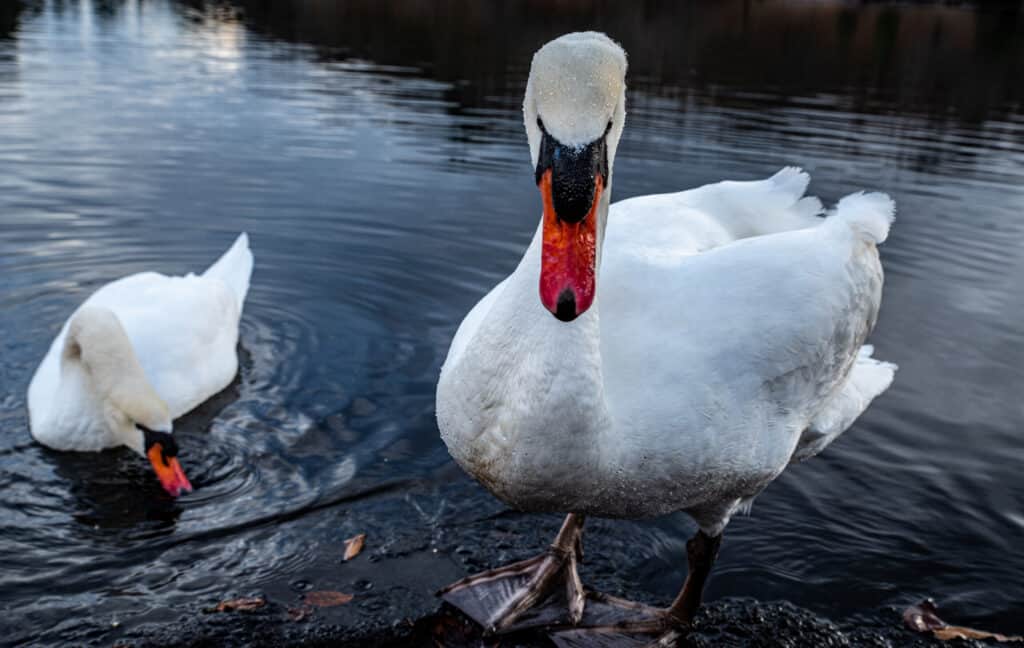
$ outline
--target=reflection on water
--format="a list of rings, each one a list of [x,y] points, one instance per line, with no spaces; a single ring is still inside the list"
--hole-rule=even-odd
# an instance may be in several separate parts
[[[898,199],[898,222],[883,252],[888,275],[886,301],[875,339],[879,356],[901,364],[897,383],[841,441],[816,460],[789,471],[757,501],[752,517],[734,520],[709,594],[786,598],[833,616],[857,613],[931,594],[941,596],[951,616],[1022,632],[1015,607],[1024,596],[1024,569],[1014,552],[1024,539],[1024,479],[1019,475],[1024,271],[1024,20],[1018,3],[963,8],[827,2],[621,3],[327,2],[53,0],[0,5],[0,556],[0,599],[12,637],[69,638],[85,618],[124,618],[244,586],[287,582],[311,562],[352,504],[366,502],[378,525],[398,524],[393,499],[454,488],[468,497],[479,489],[452,468],[433,421],[433,384],[454,328],[471,305],[516,263],[539,217],[519,108],[531,51],[560,32],[592,27],[606,30],[630,51],[629,118],[616,170],[616,197],[675,190],[718,179],[763,177],[790,163],[812,172],[812,190],[829,200],[859,188],[885,188]],[[138,459],[126,451],[73,457],[41,449],[28,436],[24,393],[36,363],[71,310],[102,283],[143,268],[179,273],[205,268],[242,229],[251,232],[257,265],[243,323],[241,378],[225,395],[178,423],[185,467],[198,490],[174,503],[165,497]],[[683,578],[684,517],[635,525],[653,546],[631,566],[644,589],[669,597]]]
[[[850,3],[753,2],[745,1],[692,3],[660,2],[597,4],[584,0],[556,2],[479,3],[468,0],[386,3],[363,0],[341,3],[323,1],[267,3],[249,0],[235,0],[252,28],[276,39],[311,43],[324,58],[351,57],[371,60],[380,65],[413,66],[448,84],[454,111],[488,103],[494,97],[522,87],[528,63],[538,44],[567,31],[590,28],[611,33],[630,53],[630,87],[670,98],[696,91],[709,100],[743,101],[747,94],[771,93],[774,99],[834,92],[848,94],[858,111],[904,109],[976,119],[1007,113],[1022,98],[1020,59],[1024,51],[1020,35],[1021,8],[1019,2],[982,3],[976,12],[940,7],[854,6]],[[202,11],[205,3],[192,1],[190,6]],[[741,91],[738,97],[727,97],[729,89]]]

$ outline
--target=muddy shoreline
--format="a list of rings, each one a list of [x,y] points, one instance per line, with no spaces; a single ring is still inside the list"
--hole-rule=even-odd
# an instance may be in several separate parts
[[[469,647],[474,646],[516,646],[527,648],[555,646],[542,631],[525,632],[498,638],[483,638],[473,624],[446,605],[418,619],[406,616],[386,617],[372,613],[350,625],[318,619],[298,623],[288,622],[285,607],[271,602],[264,611],[182,619],[180,623],[144,625],[114,641],[113,646],[187,646],[194,647],[217,646],[378,646],[382,647],[423,646]],[[931,640],[902,629],[899,610],[884,610],[875,617],[834,622],[786,602],[759,602],[752,599],[726,599],[709,604],[699,618],[693,632],[680,646],[783,646],[802,647],[857,646],[942,646],[943,642]],[[956,646],[982,646],[980,642],[956,641]]]
[[[319,511],[316,517],[333,519],[325,526],[339,529],[335,545],[320,543],[308,567],[290,581],[243,584],[216,597],[204,594],[177,608],[157,608],[117,621],[94,617],[69,629],[78,640],[95,646],[144,647],[169,646],[517,646],[532,647],[553,646],[543,632],[529,632],[483,641],[476,626],[434,596],[437,589],[465,575],[532,555],[545,546],[559,523],[558,516],[522,514],[506,510],[480,492],[456,487],[450,498],[384,498],[373,505],[374,515],[361,516],[359,509]],[[726,598],[709,601],[699,617],[694,631],[683,646],[937,646],[945,644],[905,630],[898,607],[866,610],[853,618],[831,619],[784,601],[761,602],[751,598]],[[582,577],[589,588],[662,605],[630,580],[630,567],[637,559],[629,537],[615,521],[595,520],[589,523]],[[305,615],[297,615],[306,592],[340,591],[354,596],[348,604],[312,609]],[[365,551],[350,561],[343,561],[344,539],[356,520],[367,535]],[[267,603],[255,611],[211,612],[219,601],[242,596],[262,597]]]

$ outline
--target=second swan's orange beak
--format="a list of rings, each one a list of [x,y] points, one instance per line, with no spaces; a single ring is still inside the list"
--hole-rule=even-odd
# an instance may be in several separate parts
[[[177,497],[184,492],[192,492],[193,488],[183,471],[177,457],[166,455],[161,443],[154,443],[146,453],[164,489],[173,497]]]

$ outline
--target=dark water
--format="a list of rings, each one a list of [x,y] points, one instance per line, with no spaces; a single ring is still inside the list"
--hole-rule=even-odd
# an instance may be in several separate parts
[[[788,2],[659,3],[270,2],[54,1],[37,4],[2,3],[0,21],[0,607],[8,640],[66,641],[85,620],[161,619],[162,610],[236,589],[292,582],[326,544],[371,524],[386,528],[440,507],[438,493],[484,501],[479,489],[450,464],[433,421],[433,386],[451,334],[469,307],[516,264],[540,214],[518,111],[531,52],[563,31],[596,26],[620,40],[630,53],[629,117],[616,168],[616,197],[676,190],[724,178],[758,178],[795,163],[813,174],[812,191],[829,201],[861,187],[890,191],[899,205],[898,221],[882,253],[888,277],[882,316],[873,338],[878,356],[901,365],[895,386],[825,455],[786,472],[729,531],[709,595],[787,599],[836,618],[935,595],[960,620],[1024,633],[1024,436],[1019,427],[1024,408],[1024,17],[1018,2],[970,7]],[[45,450],[29,438],[24,395],[33,369],[69,312],[102,283],[145,268],[178,274],[208,265],[240,229],[249,231],[258,263],[242,326],[243,368],[237,384],[179,425],[184,464],[198,491],[173,503],[165,497],[138,458],[126,451],[74,457]],[[682,516],[633,524],[640,538],[630,576],[654,597],[670,597],[686,572],[681,558],[691,522]],[[358,504],[363,520],[346,516]]]

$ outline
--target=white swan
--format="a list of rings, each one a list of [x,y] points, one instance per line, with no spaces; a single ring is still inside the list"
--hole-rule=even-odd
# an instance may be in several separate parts
[[[253,265],[247,234],[242,233],[228,251],[203,274],[171,277],[152,272],[135,274],[107,284],[91,295],[71,316],[53,342],[29,385],[28,402],[31,433],[38,442],[57,450],[94,451],[124,445],[149,458],[164,488],[173,496],[192,489],[176,457],[178,447],[172,436],[172,422],[227,386],[238,372],[236,348],[241,314]]]
[[[848,195],[826,219],[816,198],[802,198],[809,177],[793,168],[760,182],[724,182],[681,193],[637,198],[609,207],[614,160],[625,117],[625,53],[602,33],[577,33],[549,42],[534,55],[524,102],[524,119],[543,205],[541,224],[517,269],[471,309],[454,338],[438,383],[436,410],[441,435],[457,462],[503,501],[521,510],[570,512],[552,548],[540,557],[458,582],[441,593],[493,632],[553,618],[530,608],[560,580],[568,587],[569,623],[608,620],[609,598],[587,602],[575,569],[583,515],[634,518],[686,510],[701,528],[688,545],[690,573],[679,598],[665,610],[622,604],[638,619],[615,630],[655,634],[690,623],[726,524],[791,463],[817,454],[840,434],[892,380],[895,366],[874,360],[863,342],[876,321],[883,278],[876,245],[886,238],[893,212],[893,202],[883,194]]]

